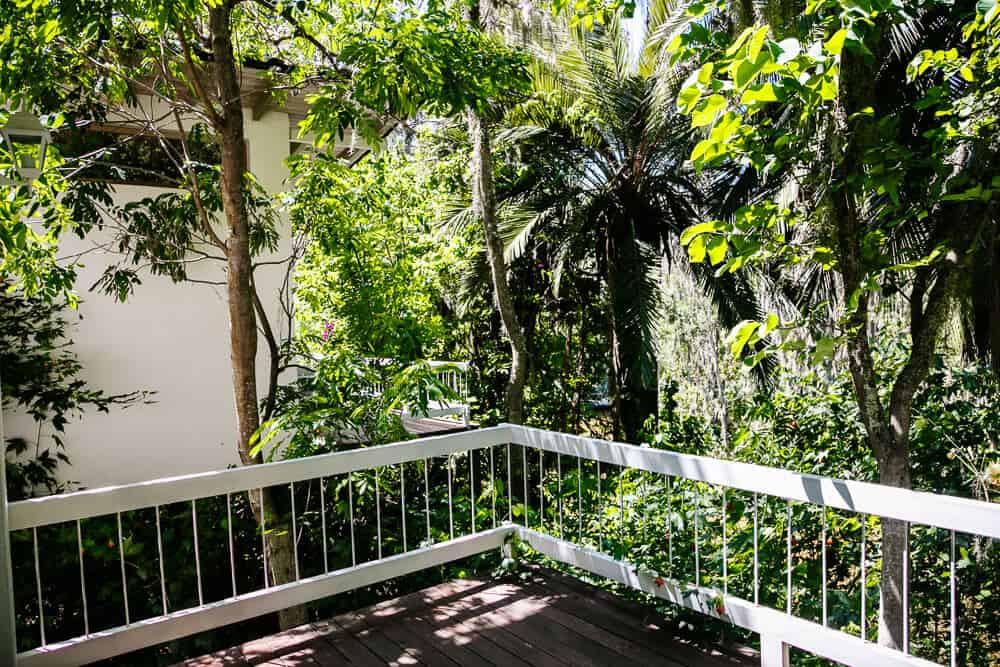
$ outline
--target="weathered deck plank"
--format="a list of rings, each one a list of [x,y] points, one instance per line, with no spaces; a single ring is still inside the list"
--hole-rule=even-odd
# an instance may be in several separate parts
[[[471,579],[450,582],[318,623],[311,624],[182,663],[184,667],[241,667],[266,664],[270,667],[420,665],[431,667],[474,667],[538,665],[544,667],[589,666],[742,667],[758,663],[752,654],[736,655],[719,650],[702,648],[676,639],[652,610],[602,591],[571,577],[540,569],[525,580],[493,580]]]

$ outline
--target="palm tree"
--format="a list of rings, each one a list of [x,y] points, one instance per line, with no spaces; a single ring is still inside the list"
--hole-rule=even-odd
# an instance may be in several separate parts
[[[686,163],[693,144],[688,120],[675,112],[674,93],[684,74],[661,63],[659,47],[643,37],[637,52],[621,22],[614,20],[590,30],[560,20],[534,40],[533,95],[508,113],[507,128],[498,135],[498,146],[512,145],[524,163],[519,176],[498,184],[509,261],[544,243],[558,283],[576,273],[595,274],[600,278],[600,299],[606,305],[609,347],[609,386],[615,414],[615,434],[636,442],[647,418],[657,412],[657,368],[655,346],[662,266],[688,271],[688,261],[675,262],[682,230],[698,222],[709,207],[712,184],[694,174]],[[756,300],[745,276],[717,278],[700,264],[693,268],[725,325],[732,326],[741,319],[759,316]],[[667,2],[651,6],[647,35],[667,13]]]

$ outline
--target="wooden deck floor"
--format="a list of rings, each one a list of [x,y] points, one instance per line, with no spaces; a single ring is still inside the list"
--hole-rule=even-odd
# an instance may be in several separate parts
[[[613,596],[572,578],[546,570],[537,570],[527,581],[475,579],[453,581],[326,621],[301,627],[183,663],[185,667],[231,667],[255,665],[291,667],[323,665],[419,665],[451,667],[523,666],[532,665],[555,667],[586,665],[594,666],[737,667],[760,664],[753,652],[727,653],[682,642],[665,630],[663,621],[646,607]]]

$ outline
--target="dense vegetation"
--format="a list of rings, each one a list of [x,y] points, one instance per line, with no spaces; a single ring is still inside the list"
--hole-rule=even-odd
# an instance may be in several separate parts
[[[292,157],[290,192],[273,202],[231,156],[241,145],[220,140],[211,161],[180,160],[175,193],[122,208],[124,260],[107,273],[104,287],[126,299],[144,261],[176,281],[186,278],[180,260],[205,242],[225,249],[232,311],[251,331],[233,347],[255,349],[258,323],[271,353],[271,390],[237,405],[245,464],[407,438],[397,413],[449,397],[426,359],[471,361],[473,418],[485,425],[506,421],[803,471],[993,501],[1000,488],[1000,132],[1000,5],[989,0],[575,3],[518,10],[483,0],[462,9],[439,3],[379,13],[379,3],[307,3],[157,7],[148,27],[195,61],[205,56],[184,43],[202,26],[215,35],[223,18],[237,27],[236,39],[258,58],[273,48],[301,67],[276,75],[275,91],[319,83],[303,128],[317,138],[315,149]],[[761,601],[818,620],[821,579],[831,587],[831,624],[857,634],[860,591],[869,595],[868,635],[893,648],[901,646],[900,582],[910,557],[912,652],[940,662],[947,659],[947,534],[890,521],[753,498],[699,484],[675,485],[629,471],[562,468],[562,458],[528,460],[506,451],[525,490],[517,497],[482,459],[382,471],[384,488],[478,488],[456,494],[457,527],[442,498],[408,510],[391,491],[376,501],[372,474],[327,481],[322,527],[315,485],[234,498],[231,518],[224,503],[200,501],[197,508],[205,552],[225,563],[225,533],[232,530],[241,557],[234,582],[212,580],[205,600],[257,585],[266,547],[274,581],[287,580],[291,507],[298,507],[300,549],[317,552],[326,530],[343,536],[357,507],[359,560],[375,557],[370,509],[383,512],[389,552],[405,529],[432,542],[505,517],[562,530],[563,517],[589,542],[656,572],[722,571],[719,553],[726,534],[729,588],[750,599],[755,548],[763,563],[794,554],[794,600],[785,600],[784,572],[772,568],[761,581]],[[58,157],[34,184],[11,186],[0,219],[1,268],[21,290],[5,300],[2,340],[34,343],[4,367],[4,399],[20,402],[57,429],[81,409],[128,401],[71,383],[79,369],[59,342],[65,335],[50,305],[66,297],[74,268],[55,261],[59,232],[89,232],[108,185],[71,178],[77,156]],[[126,539],[133,618],[157,615],[163,594],[173,602],[194,600],[189,506],[126,517],[128,537],[109,519],[88,521],[87,565],[114,578],[120,540]],[[959,536],[961,665],[996,663],[1000,555],[989,541]],[[122,57],[88,33],[83,47],[30,63],[37,47],[5,35],[0,100],[51,113],[68,100],[36,89],[37,66],[74,91],[93,82],[66,67],[73,57]],[[283,215],[293,237],[296,338],[278,342],[254,308],[252,274],[235,283],[233,270],[277,244]],[[4,18],[38,25],[47,41],[59,44],[68,28],[123,32],[123,50],[151,48],[127,21],[114,26],[54,3],[17,4]],[[79,631],[75,546],[49,565],[44,592],[49,639]],[[10,442],[9,484],[21,494],[61,490],[52,454],[24,462],[27,442]],[[352,125],[374,140],[380,116],[397,120],[382,148],[349,169],[324,146]],[[182,141],[199,150],[228,131],[234,110],[206,95],[199,112],[209,118]],[[153,525],[161,519],[181,547],[165,556],[175,588],[161,593]],[[71,120],[106,112],[129,96],[113,85],[66,112]],[[15,535],[20,600],[34,600],[30,534]],[[121,593],[108,587],[91,610],[94,628],[120,623]],[[448,570],[318,606],[319,614],[421,584]],[[182,652],[222,645],[265,627],[255,625],[174,648]],[[863,582],[858,567],[861,534],[879,545]],[[18,610],[27,646],[34,640],[39,614],[28,604]],[[59,526],[38,537],[53,545],[76,543],[75,527]],[[344,539],[325,545],[332,560],[351,562]],[[747,535],[751,512],[765,525],[758,546]],[[826,534],[830,575],[820,569],[817,546]],[[216,235],[212,215],[226,215],[229,242]],[[17,362],[35,384],[9,380]],[[235,168],[244,184],[219,195]],[[45,233],[24,222],[41,208]],[[288,35],[272,45],[262,25]],[[278,372],[293,370],[298,379],[279,384]],[[704,574],[702,584],[722,585],[718,574]],[[264,517],[275,529],[261,540]],[[50,385],[71,388],[48,398]]]

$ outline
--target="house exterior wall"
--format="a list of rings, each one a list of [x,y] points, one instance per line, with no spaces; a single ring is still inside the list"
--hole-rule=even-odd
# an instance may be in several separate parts
[[[117,303],[112,296],[88,291],[114,257],[95,248],[112,236],[106,229],[83,240],[67,239],[61,249],[66,255],[90,249],[78,274],[76,290],[82,299],[78,312],[68,312],[74,349],[83,366],[83,378],[94,387],[114,394],[146,389],[155,392],[153,403],[111,410],[110,414],[91,413],[68,425],[65,440],[72,465],[61,468],[60,477],[91,488],[222,468],[240,463],[236,447],[236,422],[229,356],[229,328],[225,286],[171,282],[169,278],[142,273],[142,282],[126,303]],[[271,110],[255,121],[247,113],[246,130],[251,170],[267,192],[278,193],[285,189],[288,172],[285,161],[289,154],[289,121],[286,113]],[[255,273],[259,292],[280,337],[288,334],[280,316],[279,294],[284,278],[285,266],[263,266]],[[4,414],[6,437],[36,438],[36,427],[25,415]],[[200,280],[224,282],[224,266],[216,261],[191,264],[190,275]],[[116,186],[116,200],[121,203],[164,192],[156,187]],[[268,360],[263,340],[259,341],[258,386],[262,396],[266,388]],[[286,258],[291,248],[287,225],[282,221],[281,242],[275,258]]]

